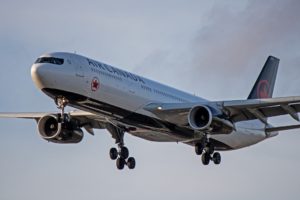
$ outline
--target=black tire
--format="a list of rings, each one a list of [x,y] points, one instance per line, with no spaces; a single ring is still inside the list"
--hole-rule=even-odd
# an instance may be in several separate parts
[[[127,161],[127,165],[129,169],[134,169],[136,165],[135,159],[133,157],[129,157]]]
[[[120,170],[124,169],[125,163],[125,159],[121,158],[118,158],[116,162],[116,165],[119,170]]]
[[[121,147],[120,153],[120,157],[124,158],[122,159],[127,159],[129,156],[129,152],[128,148],[124,147]]]
[[[195,146],[195,151],[197,155],[201,155],[202,153],[204,148],[202,144],[201,143],[197,143]]]
[[[111,148],[109,154],[109,155],[112,160],[116,160],[118,156],[118,152],[116,148]]]
[[[202,154],[202,157],[201,157],[203,165],[208,165],[210,161],[210,154],[206,153]]]
[[[220,153],[216,152],[213,154],[213,158],[212,159],[215,165],[216,164],[217,165],[221,163],[221,157]]]

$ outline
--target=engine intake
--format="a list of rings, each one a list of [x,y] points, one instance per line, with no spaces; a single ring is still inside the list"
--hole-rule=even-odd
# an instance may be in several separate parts
[[[191,109],[188,115],[188,122],[192,129],[197,130],[204,130],[209,128],[212,122],[212,118],[213,118],[211,110],[208,107],[204,106],[196,106]]]
[[[38,121],[38,131],[41,137],[46,140],[50,142],[59,143],[78,143],[82,140],[83,136],[83,132],[79,127],[75,121],[70,120],[63,123],[61,123],[59,119],[59,115],[47,115],[43,117]]]
[[[48,139],[52,139],[57,137],[61,132],[62,128],[62,124],[58,122],[58,116],[56,115],[48,115],[41,118],[38,123],[38,130],[42,138],[47,140]]]

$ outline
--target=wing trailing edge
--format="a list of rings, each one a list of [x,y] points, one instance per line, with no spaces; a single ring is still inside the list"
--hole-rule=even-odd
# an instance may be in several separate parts
[[[266,133],[268,133],[282,131],[296,129],[300,128],[300,124],[298,124],[296,125],[283,126],[275,127],[268,127],[265,129]]]

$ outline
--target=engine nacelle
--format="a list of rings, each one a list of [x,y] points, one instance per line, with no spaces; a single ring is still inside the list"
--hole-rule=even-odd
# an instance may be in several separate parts
[[[188,122],[191,128],[195,130],[203,131],[204,130],[210,133],[211,134],[230,134],[235,128],[234,124],[230,121],[222,116],[222,112],[217,110],[218,109],[212,109],[209,107],[202,105],[198,105],[200,106],[196,106],[191,109],[188,115]]]
[[[46,140],[50,142],[59,143],[78,143],[82,140],[83,136],[83,132],[78,126],[76,122],[71,120],[61,123],[59,119],[59,115],[47,115],[43,117],[38,121],[38,131],[41,137]]]
[[[195,106],[189,111],[188,118],[188,122],[192,129],[197,130],[204,130],[209,128],[212,122],[212,118],[213,118],[211,110],[208,107],[204,106]]]

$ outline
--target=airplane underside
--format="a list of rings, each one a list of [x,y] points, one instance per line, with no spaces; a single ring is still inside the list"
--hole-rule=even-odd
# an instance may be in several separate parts
[[[194,131],[186,128],[179,127],[173,124],[156,119],[151,117],[136,113],[125,110],[121,108],[86,97],[82,95],[77,94],[70,92],[63,91],[55,89],[43,89],[44,92],[53,99],[57,97],[62,96],[69,100],[69,105],[72,107],[106,117],[107,121],[103,121],[103,123],[112,123],[119,126],[123,126],[127,133],[146,140],[157,142],[181,142],[192,145],[196,143]],[[217,140],[211,139],[213,142],[216,150],[231,150],[233,148]]]
[[[222,161],[220,155],[217,151],[232,150],[233,148],[219,141],[212,138],[208,141],[206,137],[201,137],[195,138],[194,131],[185,128],[179,127],[173,124],[166,122],[147,116],[132,112],[84,96],[70,92],[54,89],[47,88],[42,90],[45,93],[57,102],[57,98],[66,98],[69,106],[92,113],[98,115],[103,116],[105,120],[101,120],[100,123],[102,123],[101,127],[107,129],[115,140],[119,150],[112,148],[110,151],[110,156],[113,160],[117,159],[117,167],[122,168],[127,164],[129,168],[133,167],[125,160],[121,161],[117,158],[122,158],[129,159],[129,151],[124,145],[124,133],[126,132],[134,136],[147,140],[157,142],[181,142],[195,147],[196,154],[201,155],[203,150],[204,151],[210,152],[202,155],[202,160],[205,165],[211,160],[218,164]],[[135,167],[135,161],[131,156],[129,161],[133,161]]]

